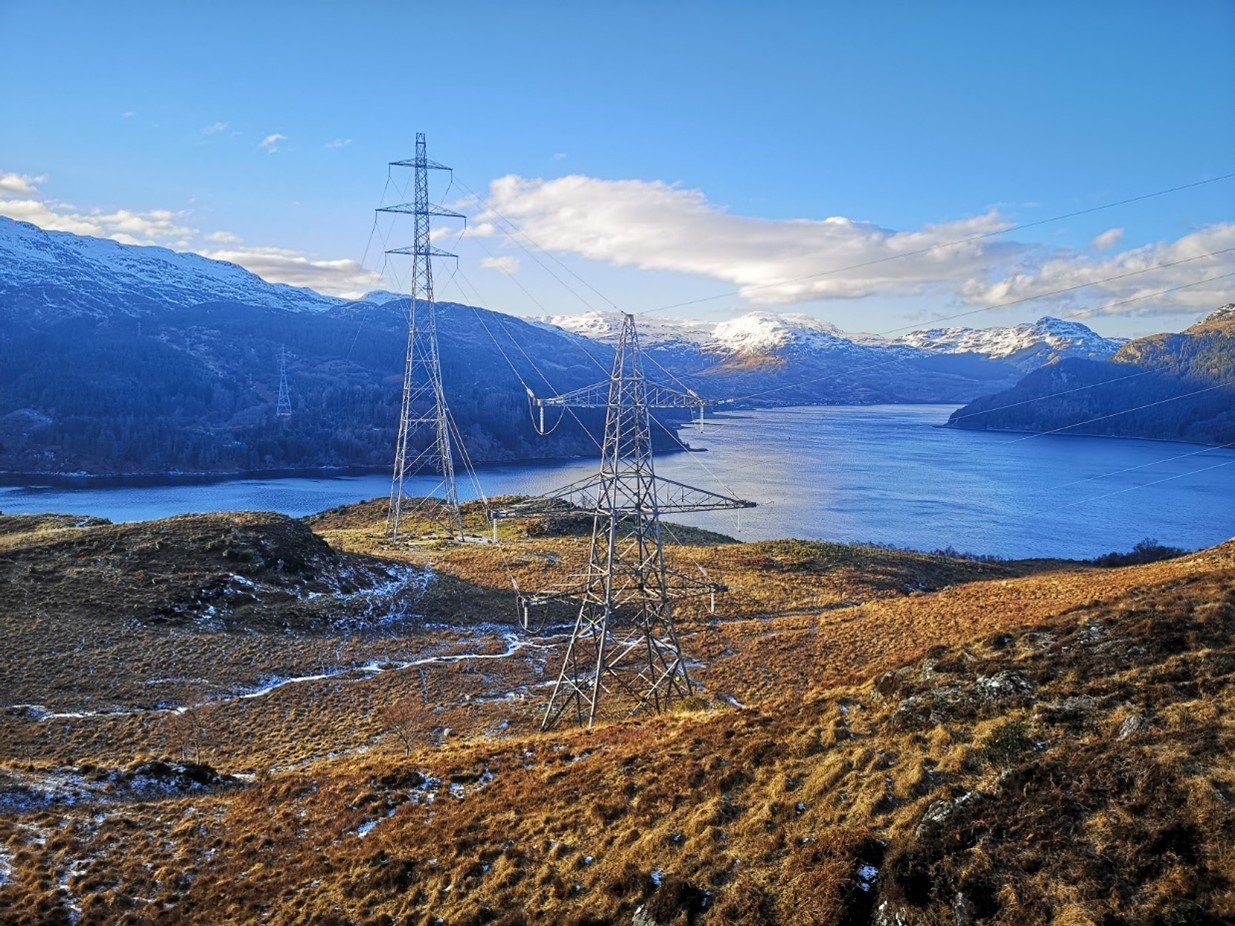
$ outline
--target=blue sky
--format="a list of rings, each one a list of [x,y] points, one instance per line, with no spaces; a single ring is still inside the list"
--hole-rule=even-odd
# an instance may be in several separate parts
[[[1184,326],[1212,306],[1235,299],[1235,278],[1191,285],[1235,270],[1232,253],[1197,257],[1235,245],[1235,179],[904,260],[887,256],[1235,171],[1235,3],[684,3],[536,4],[22,3],[0,0],[0,29],[8,38],[0,65],[0,212],[46,225],[195,250],[236,260],[265,275],[341,293],[369,289],[384,224],[360,268],[390,160],[409,154],[416,130],[428,132],[431,155],[455,167],[460,184],[434,192],[470,212],[479,235],[438,240],[461,255],[463,275],[489,306],[523,314],[570,313],[588,308],[501,233],[496,208],[612,301],[634,312],[726,293],[673,312],[720,319],[751,308],[810,313],[852,330],[886,331],[1012,299],[1033,299],[963,320],[980,325],[1075,313],[1106,334],[1132,334]],[[824,278],[814,289],[780,285],[788,278],[873,259],[879,265]],[[1060,299],[1040,294],[1133,271],[1137,274]],[[574,289],[597,309],[605,303],[574,281]],[[511,270],[539,306],[496,266]],[[466,187],[484,201],[462,202]]]

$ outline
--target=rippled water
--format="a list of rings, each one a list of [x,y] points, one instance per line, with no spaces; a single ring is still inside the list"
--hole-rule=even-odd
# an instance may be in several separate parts
[[[998,555],[1091,557],[1112,550],[1126,550],[1145,536],[1188,549],[1210,545],[1235,536],[1235,450],[1139,440],[983,433],[938,428],[953,409],[939,406],[867,406],[768,409],[730,414],[710,421],[702,435],[688,428],[682,437],[707,452],[659,456],[658,473],[716,491],[728,491],[760,503],[754,510],[681,516],[677,519],[747,539],[793,537],[878,542],[922,549],[945,548]],[[55,511],[97,515],[117,520],[145,519],[192,511],[263,509],[298,515],[388,493],[388,478],[371,476],[231,480],[204,484],[72,487],[0,486],[0,510],[10,513]],[[479,476],[488,495],[543,492],[594,471],[595,461],[489,466]]]

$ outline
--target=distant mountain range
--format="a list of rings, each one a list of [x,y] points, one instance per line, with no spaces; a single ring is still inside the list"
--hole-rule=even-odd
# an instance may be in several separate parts
[[[1076,358],[1101,360],[1111,357],[1127,339],[1104,338],[1082,323],[1046,316],[1031,324],[983,329],[958,327],[916,331],[899,338],[896,342],[929,351],[956,354],[976,354],[1010,363],[1022,370],[1028,371],[1061,359]]]
[[[1046,316],[1031,324],[981,329],[960,327],[914,331],[893,340],[870,334],[848,334],[831,324],[803,314],[756,311],[722,322],[640,316],[639,328],[642,345],[664,351],[699,352],[723,360],[735,360],[745,365],[760,361],[773,365],[790,356],[847,354],[865,356],[872,350],[911,361],[927,355],[966,355],[1001,361],[1025,372],[1060,358],[1106,359],[1115,353],[1125,340],[1104,338],[1081,323]],[[612,343],[621,328],[620,314],[592,312],[576,315],[547,317],[543,322],[595,340]]]
[[[953,414],[948,424],[960,428],[1140,437],[1218,444],[1235,443],[1235,304],[1227,304],[1181,333],[1155,335],[1126,342],[1108,361],[1068,359],[1033,370],[1011,389],[979,398]]]
[[[264,280],[238,266],[193,255],[46,230],[0,217],[0,471],[31,473],[103,473],[230,472],[386,465],[393,444],[405,331],[406,296],[378,292],[354,302]],[[722,322],[639,317],[652,378],[682,380],[708,398],[736,405],[837,404],[893,402],[965,402],[1013,387],[1027,369],[1070,358],[1104,358],[1122,348],[1081,325],[1048,318],[1015,328],[922,330],[894,339],[850,334],[805,315],[756,312]],[[591,313],[535,321],[449,302],[437,304],[444,378],[452,410],[477,461],[572,456],[594,450],[591,437],[569,416],[549,439],[531,429],[524,384],[542,395],[571,389],[605,376],[619,316]],[[286,344],[294,412],[288,419],[276,418],[277,354]],[[597,414],[580,414],[588,428],[596,426]]]

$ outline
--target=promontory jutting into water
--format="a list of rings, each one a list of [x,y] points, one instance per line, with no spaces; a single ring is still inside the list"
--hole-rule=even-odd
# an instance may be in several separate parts
[[[1235,499],[1231,497],[1228,467],[1199,472],[1208,465],[1235,460],[1235,449],[1128,439],[992,433],[940,428],[953,408],[942,406],[864,406],[760,409],[726,414],[710,419],[702,435],[689,428],[682,436],[702,454],[663,454],[657,457],[657,472],[686,481],[707,481],[703,464],[740,497],[758,494],[761,506],[750,511],[675,516],[675,520],[703,526],[747,540],[792,537],[880,543],[923,549],[950,547],[967,552],[1016,557],[1033,556],[1089,557],[1124,548],[1147,536],[1177,547],[1198,548],[1235,536]],[[225,480],[202,484],[87,485],[78,487],[42,484],[0,486],[0,509],[9,512],[72,512],[125,520],[148,519],[186,512],[251,509],[275,510],[298,516],[387,493],[389,475]],[[595,471],[591,460],[485,466],[480,473],[490,494],[539,493]],[[408,481],[410,494],[421,490],[421,483]],[[437,480],[424,478],[424,490]]]

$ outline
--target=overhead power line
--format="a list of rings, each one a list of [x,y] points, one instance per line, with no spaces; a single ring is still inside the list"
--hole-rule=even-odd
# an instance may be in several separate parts
[[[976,234],[907,251],[783,280],[743,287],[708,296],[646,309],[638,315],[684,307],[735,296],[743,296],[754,290],[768,289],[876,265],[915,256],[958,245],[986,239],[1106,210],[1235,178],[1235,171],[1189,183],[1183,184],[1036,220]]]

